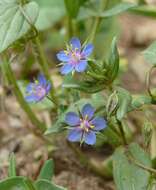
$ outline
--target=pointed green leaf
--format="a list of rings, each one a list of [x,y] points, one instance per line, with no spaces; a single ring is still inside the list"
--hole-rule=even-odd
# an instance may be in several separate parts
[[[135,8],[130,10],[130,12],[134,13],[135,14],[142,15],[147,17],[156,18],[156,7],[151,5],[150,6],[148,5],[141,5],[143,6],[139,6]]]
[[[62,86],[62,87],[67,88],[72,88],[88,93],[96,93],[102,90],[106,87],[103,83],[99,83],[95,81],[78,81],[73,78],[74,77],[67,76],[64,80]]]
[[[10,157],[9,165],[8,174],[9,177],[15,177],[16,175],[16,161],[14,153],[12,153]]]
[[[135,7],[136,7],[136,4],[123,2],[124,3],[120,3],[111,8],[112,9],[107,10],[100,14],[100,17],[109,17],[117,15],[122,13],[126,11]]]
[[[30,25],[24,17],[21,11],[21,4],[20,6],[17,0],[10,0],[8,1],[0,0],[0,44],[0,52],[1,52],[8,48],[13,43],[17,40],[19,39],[29,31],[31,27]],[[32,1],[32,2],[26,4],[22,6],[22,8],[27,16],[29,17],[32,23],[35,23],[36,20],[38,15],[38,7],[37,3],[36,3]]]
[[[12,177],[14,178],[10,178],[0,181],[0,190],[28,190],[23,180],[25,179],[22,177]]]
[[[119,55],[116,43],[116,39],[115,37],[112,41],[111,47],[111,51],[109,57],[107,70],[109,71],[106,73],[108,77],[109,78],[111,79],[109,80],[113,82],[117,76],[118,75],[119,67]]]
[[[38,30],[44,30],[49,28],[53,26],[59,21],[61,20],[61,19],[65,14],[65,6],[63,0],[35,0],[38,4],[40,9],[39,11],[39,15],[36,22],[35,26],[36,26]]]
[[[156,42],[154,42],[144,51],[143,52],[144,56],[147,62],[151,63],[152,64],[156,65]]]
[[[128,111],[130,106],[131,106],[132,98],[129,92],[126,90],[122,88],[118,88],[118,107],[116,115],[117,119],[120,120],[123,118]]]
[[[137,5],[133,3],[121,2],[123,3],[119,3],[115,5],[111,8],[102,12],[100,12],[100,13],[96,11],[93,9],[86,8],[82,8],[81,7],[80,12],[78,16],[78,19],[81,20],[86,19],[90,17],[95,17],[108,18],[114,16],[116,16],[129,10],[133,10],[133,7],[134,9]]]
[[[26,178],[27,179],[23,179],[24,182],[27,188],[27,190],[37,190],[35,186],[31,180]]]
[[[50,181],[44,180],[37,180],[35,183],[35,185],[37,189],[38,190],[68,190],[64,188],[56,185],[52,183],[48,182]]]
[[[50,181],[51,181],[52,177],[54,173],[54,164],[53,160],[47,160],[44,164],[42,168],[41,169],[40,173],[38,177],[38,179],[44,179]]]

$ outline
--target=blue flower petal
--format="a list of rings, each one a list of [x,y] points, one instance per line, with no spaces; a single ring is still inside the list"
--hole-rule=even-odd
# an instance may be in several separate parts
[[[92,53],[94,46],[91,44],[87,44],[84,48],[82,52],[82,56],[87,57]]]
[[[26,93],[31,93],[33,90],[35,86],[35,84],[33,83],[29,83],[26,88]]]
[[[56,55],[59,60],[63,62],[68,62],[70,58],[71,57],[64,52],[65,51],[61,51]]]
[[[81,44],[79,39],[75,37],[73,37],[70,41],[70,45],[73,47],[71,48],[75,50],[76,49],[80,50],[81,48]]]
[[[38,77],[39,84],[43,86],[45,86],[47,82],[46,79],[43,74],[40,74]]]
[[[97,117],[95,118],[91,121],[92,125],[96,126],[94,128],[94,130],[99,131],[107,127],[107,125],[105,119],[101,117]]]
[[[51,84],[52,83],[48,82],[46,88],[46,94],[48,94],[51,88]]]
[[[26,102],[30,103],[38,101],[37,100],[36,95],[35,97],[33,94],[25,97]]]
[[[89,120],[93,117],[95,110],[90,104],[85,104],[87,105],[83,105],[85,106],[83,107],[81,112],[83,117],[84,117],[85,119],[86,115]]]
[[[89,133],[85,133],[84,138],[85,143],[89,145],[92,145],[96,143],[96,136],[95,132],[91,131],[87,132]]]
[[[81,141],[82,136],[83,132],[83,131],[77,128],[76,129],[70,130],[68,135],[67,139],[72,142],[77,142]]]
[[[86,60],[82,60],[75,66],[75,70],[78,72],[84,72],[86,70],[87,66],[87,61]]]
[[[66,123],[71,126],[76,126],[80,124],[80,119],[78,115],[76,113],[72,112],[68,112],[66,115],[65,120]]]
[[[72,64],[64,64],[61,68],[60,72],[61,70],[61,74],[65,75],[71,72],[73,69],[74,68]]]

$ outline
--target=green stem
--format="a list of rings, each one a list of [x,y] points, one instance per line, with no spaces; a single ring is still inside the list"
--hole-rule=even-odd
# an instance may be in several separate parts
[[[72,23],[72,19],[69,15],[67,19],[68,25],[68,40],[70,40],[70,39],[73,35],[73,30]]]
[[[156,170],[152,168],[146,166],[136,160],[131,154],[132,153],[127,152],[130,154],[127,155],[129,160],[135,164],[137,166],[143,169],[144,170],[145,170],[155,175],[153,176],[156,176]]]
[[[58,106],[58,100],[56,94],[56,92],[54,88],[53,82],[49,74],[49,66],[46,59],[43,49],[40,42],[40,39],[37,37],[34,41],[35,48],[35,52],[37,55],[38,60],[40,65],[42,69],[44,74],[49,81],[51,82],[52,86],[52,90],[50,92],[51,97],[53,101],[55,104],[56,105]]]
[[[155,100],[154,94],[153,96],[150,86],[151,86],[151,75],[153,71],[156,67],[155,64],[154,67],[153,65],[147,73],[146,80],[146,84],[148,93],[151,97],[154,102]]]
[[[37,55],[37,57],[41,67],[42,68],[44,73],[46,77],[51,83],[53,87],[51,91],[50,92],[51,97],[55,103],[55,105],[59,105],[58,104],[57,96],[54,95],[56,95],[53,83],[51,78],[49,74],[49,66],[46,59],[40,40],[38,36],[38,31],[32,22],[28,15],[26,15],[23,9],[23,7],[19,6],[21,12],[27,21],[28,23],[32,28],[34,32],[34,35],[29,39],[31,39],[35,38],[34,42],[33,40],[35,47],[35,52]]]
[[[89,158],[89,157],[82,152],[80,148],[75,146],[74,144],[67,142],[67,143],[69,147],[80,161],[83,165],[92,171],[96,174],[106,179],[110,179],[112,178],[112,174],[109,174],[112,172],[107,172],[111,170],[109,168],[110,162],[112,162],[112,158],[110,158],[101,163],[102,162],[97,161],[94,159]]]
[[[102,19],[103,18],[97,17],[96,17],[92,27],[92,31],[89,39],[89,42],[93,42],[95,38],[97,31],[98,28]],[[106,6],[107,8],[108,0],[101,0],[101,2],[99,8],[99,12],[103,11],[104,9],[105,11]]]
[[[41,132],[45,132],[46,128],[46,125],[38,120],[38,119],[33,112],[30,107],[25,100],[21,91],[20,90],[16,81],[16,79],[13,72],[11,67],[10,64],[4,56],[3,58],[3,62],[2,66],[4,67],[5,74],[7,78],[7,79],[12,86],[13,86],[14,92],[18,101],[23,109],[26,113],[33,124],[40,129]]]
[[[124,145],[127,145],[128,144],[126,138],[124,130],[123,125],[121,121],[117,120],[117,121],[121,135],[123,142]]]

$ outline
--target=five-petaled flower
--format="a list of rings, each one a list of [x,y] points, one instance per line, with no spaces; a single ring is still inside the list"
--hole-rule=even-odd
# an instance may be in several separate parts
[[[43,76],[45,75],[40,74],[37,79],[36,81],[29,83],[27,87],[26,88],[26,94],[27,94],[25,98],[26,101],[29,102],[38,102],[42,100],[43,98],[47,96],[51,88],[51,85],[49,81],[47,81],[45,77]]]
[[[57,54],[57,58],[62,62],[63,66],[61,68],[61,74],[63,74],[65,75],[71,72],[75,72],[75,71],[79,72],[83,72],[85,71],[87,67],[87,63],[89,55],[91,54],[93,50],[93,46],[92,44],[88,44],[83,47],[82,47],[79,39],[74,37],[70,40],[69,46],[67,46],[67,50],[63,51],[61,51]]]
[[[79,117],[75,112],[68,112],[66,116],[65,121],[70,127],[71,125],[70,130],[67,139],[72,142],[84,142],[89,145],[92,145],[96,143],[96,133],[101,130],[105,128],[107,125],[105,119],[104,119],[101,117],[94,117],[95,110],[90,104],[86,104],[82,109]]]

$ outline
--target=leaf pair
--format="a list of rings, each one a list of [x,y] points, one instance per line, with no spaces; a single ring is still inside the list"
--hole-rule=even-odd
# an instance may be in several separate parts
[[[16,176],[16,168],[15,157],[13,153],[10,158],[9,173],[8,178],[4,180],[0,181],[0,190],[11,190],[15,189],[22,190],[66,190],[63,188],[58,186],[51,182],[51,180],[54,174],[54,164],[52,160],[47,160],[43,166],[38,177],[36,181],[34,182],[29,179],[25,177],[20,176]]]

